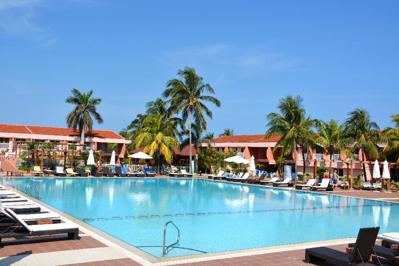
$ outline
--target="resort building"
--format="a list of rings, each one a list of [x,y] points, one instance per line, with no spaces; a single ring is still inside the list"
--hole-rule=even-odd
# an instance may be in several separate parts
[[[96,151],[102,151],[104,156],[105,157],[109,157],[114,149],[118,157],[123,159],[127,145],[130,141],[110,130],[94,130],[91,132],[86,132],[85,139],[85,147],[80,147],[80,135],[78,131],[67,128],[57,127],[24,125],[4,124],[0,124],[0,154],[10,157],[17,157],[25,148],[27,142],[52,143],[57,151],[67,151],[73,143],[77,148],[77,149],[90,148]]]
[[[256,135],[246,135],[224,136],[214,138],[211,143],[202,143],[201,146],[205,148],[210,146],[222,152],[226,153],[232,150],[246,159],[250,159],[254,155],[256,165],[258,166],[262,165],[263,168],[269,171],[275,171],[277,168],[276,162],[281,154],[281,149],[274,149],[280,137],[276,136],[266,138],[264,134],[258,134]],[[296,154],[296,158],[286,158],[285,162],[292,165],[296,159],[298,174],[303,174],[304,166],[305,163],[305,172],[310,174],[314,172],[315,168],[322,166],[330,167],[337,170],[339,175],[349,175],[356,176],[363,173],[362,163],[365,163],[366,175],[371,175],[370,170],[370,162],[367,161],[361,150],[351,159],[348,158],[343,154],[338,153],[331,156],[320,147],[310,148],[308,153],[302,156],[301,148],[298,147]]]

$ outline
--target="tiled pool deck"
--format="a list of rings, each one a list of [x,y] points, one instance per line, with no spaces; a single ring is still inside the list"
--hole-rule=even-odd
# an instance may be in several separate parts
[[[23,242],[16,244],[6,244],[0,248],[0,266],[5,265],[38,265],[42,266],[51,265],[113,265],[216,265],[287,265],[291,266],[296,265],[311,265],[304,262],[304,245],[294,245],[283,247],[259,249],[204,256],[196,256],[174,259],[167,259],[156,261],[141,254],[134,249],[129,248],[112,238],[87,226],[81,227],[80,240],[65,240],[58,238],[52,238],[48,241],[34,242]],[[329,193],[356,197],[394,201],[399,201],[399,192],[394,193],[351,190],[337,190]],[[345,243],[353,240],[340,240],[335,242],[334,241],[322,243],[312,243],[313,246],[327,245],[339,250],[345,251]],[[71,217],[66,216],[67,219]]]

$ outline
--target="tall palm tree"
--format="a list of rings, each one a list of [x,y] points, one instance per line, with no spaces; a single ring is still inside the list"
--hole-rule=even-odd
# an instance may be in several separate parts
[[[296,161],[297,157],[297,147],[301,145],[305,138],[304,136],[309,133],[310,128],[314,122],[308,117],[306,117],[306,113],[302,103],[302,98],[299,96],[296,97],[288,96],[281,99],[278,108],[281,113],[271,113],[267,115],[267,129],[266,136],[268,137],[273,135],[277,135],[281,137],[275,148],[282,148],[282,152],[284,156],[292,155],[294,162],[294,167],[296,173],[297,171],[297,165]]]
[[[327,122],[319,120],[317,121],[318,135],[317,142],[327,151],[330,156],[330,164],[329,168],[331,169],[331,165],[333,160],[333,157],[335,153],[340,151],[345,148],[349,144],[344,134],[344,126],[340,125],[338,121],[332,119]]]
[[[67,115],[67,124],[69,128],[74,129],[78,129],[80,133],[80,137],[81,145],[84,145],[85,134],[85,130],[91,132],[93,128],[93,116],[97,123],[102,123],[103,121],[102,117],[97,111],[97,107],[101,102],[101,98],[92,98],[93,92],[92,90],[86,93],[81,92],[75,88],[71,90],[72,96],[69,96],[66,100],[66,102],[75,105],[74,109]]]
[[[229,128],[225,128],[227,129],[224,129],[223,133],[218,136],[233,136],[234,134],[234,133],[233,129]]]
[[[173,79],[167,82],[167,88],[162,95],[169,100],[173,111],[182,113],[182,119],[185,124],[188,118],[189,136],[189,149],[190,173],[192,173],[192,127],[193,121],[203,129],[201,130],[206,130],[206,123],[205,114],[210,118],[213,116],[212,111],[207,107],[205,103],[208,102],[220,107],[220,101],[216,98],[210,95],[206,95],[205,93],[214,94],[214,90],[210,84],[204,82],[202,77],[197,74],[194,68],[189,68],[187,67],[182,70],[179,70],[177,74],[182,79]]]
[[[139,131],[135,139],[136,148],[144,148],[144,152],[145,152],[152,156],[155,155],[158,162],[158,172],[160,168],[160,159],[162,155],[168,163],[171,163],[173,156],[173,149],[179,146],[178,140],[176,138],[176,122],[161,115],[157,114],[158,115],[150,115],[146,117],[143,122],[143,125]]]
[[[389,157],[396,162],[399,163],[399,114],[395,114],[391,116],[392,120],[392,121],[395,125],[395,127],[393,128],[387,128],[384,132],[384,136],[387,141],[387,144],[385,148],[384,147],[384,152],[387,157]]]
[[[151,101],[146,104],[146,114],[149,115],[162,114],[160,115],[170,116],[171,111],[167,104],[168,103],[161,98],[157,98],[153,101]]]
[[[361,149],[370,161],[378,158],[379,154],[377,143],[381,140],[381,138],[379,130],[379,126],[375,122],[371,121],[369,113],[365,110],[358,108],[349,113],[349,117],[347,119],[344,124],[344,129],[346,137],[353,143],[352,150],[357,150]],[[363,172],[365,174],[365,166],[362,162]]]

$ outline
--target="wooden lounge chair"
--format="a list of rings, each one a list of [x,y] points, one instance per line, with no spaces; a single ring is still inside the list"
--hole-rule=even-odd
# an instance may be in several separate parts
[[[274,188],[275,187],[284,186],[289,186],[293,184],[292,181],[293,181],[291,177],[288,177],[286,178],[282,181],[277,181],[273,183]]]
[[[40,166],[36,165],[37,166],[33,166],[33,172],[34,176],[43,176],[44,172],[43,174],[43,171],[42,171]]]
[[[20,225],[21,225],[24,230],[20,230],[12,232],[2,233],[0,235],[0,244],[2,238],[21,236],[35,236],[50,235],[67,234],[69,239],[79,239],[79,231],[78,227],[73,224],[65,222],[60,223],[46,224],[41,224],[29,225],[25,220],[21,219],[17,213],[10,209],[4,210]]]
[[[332,187],[330,185],[330,179],[322,179],[322,181],[320,185],[315,185],[310,188],[310,190],[314,191],[321,190],[325,190],[332,189]]]
[[[312,263],[325,263],[329,265],[337,265],[341,266],[350,265],[373,265],[368,263],[372,254],[374,245],[378,235],[379,227],[373,227],[369,228],[361,228],[359,232],[351,254],[348,254],[340,251],[325,247],[311,248],[305,250],[305,261]]]
[[[64,167],[60,166],[57,166],[55,171],[55,175],[58,176],[65,176]]]
[[[297,184],[295,185],[295,189],[301,190],[306,189],[310,189],[313,185],[314,187],[314,185],[316,181],[316,179],[309,179],[306,184]]]

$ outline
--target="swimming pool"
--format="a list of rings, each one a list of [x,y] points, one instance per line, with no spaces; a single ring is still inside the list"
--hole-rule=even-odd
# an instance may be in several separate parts
[[[136,179],[116,178],[17,178],[2,180],[3,184],[10,185],[56,208],[156,257],[162,257],[163,226],[166,222],[172,220],[181,231],[180,248],[171,249],[168,257],[215,252],[334,239],[352,237],[356,237],[359,228],[369,226],[381,226],[380,233],[391,231],[399,231],[399,204],[332,195],[328,195],[240,184],[235,184],[197,179],[170,179],[148,178]],[[168,230],[168,243],[174,242],[177,233],[171,226]]]

